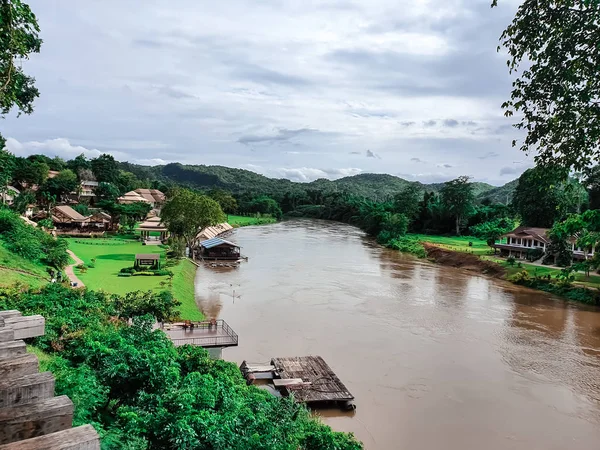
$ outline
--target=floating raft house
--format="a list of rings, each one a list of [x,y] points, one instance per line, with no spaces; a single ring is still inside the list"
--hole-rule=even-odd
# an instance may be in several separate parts
[[[329,366],[320,356],[306,356],[302,357],[272,358],[270,365],[254,365],[245,361],[241,364],[240,369],[243,375],[249,384],[259,379],[267,379],[272,380],[274,386],[284,397],[292,394],[297,402],[304,403],[310,406],[328,406],[335,405],[347,410],[356,409],[353,403],[354,397]]]

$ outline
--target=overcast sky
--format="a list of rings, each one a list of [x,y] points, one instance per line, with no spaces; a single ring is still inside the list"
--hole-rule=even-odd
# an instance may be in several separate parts
[[[119,159],[150,165],[174,161],[245,168],[271,176],[307,182],[322,177],[333,178],[367,172],[388,173],[423,182],[445,181],[464,174],[496,185],[512,180],[533,163],[510,144],[518,135],[501,111],[500,104],[509,97],[510,83],[504,56],[496,52],[499,36],[514,14],[517,0],[502,0],[500,8],[490,9],[491,0],[312,0],[147,1],[28,0],[40,23],[43,44],[41,53],[22,63],[26,72],[35,76],[41,95],[31,116],[5,118],[2,129],[10,150],[19,155],[42,153],[71,158],[83,152],[92,157],[107,151]]]

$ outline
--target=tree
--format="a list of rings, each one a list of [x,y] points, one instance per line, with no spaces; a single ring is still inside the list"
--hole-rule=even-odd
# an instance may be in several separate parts
[[[116,179],[115,183],[121,193],[128,192],[137,189],[141,187],[141,182],[133,173],[121,170],[120,170]]]
[[[593,0],[525,0],[519,7],[514,19],[501,36],[501,42],[510,55],[507,62],[510,73],[515,73],[523,64],[526,69],[515,79],[510,99],[502,105],[507,117],[519,114],[520,118],[514,126],[518,129],[527,130],[527,135],[520,147],[524,152],[537,151],[536,162],[540,165],[552,165],[561,169],[564,178],[571,168],[582,172],[600,158],[600,53],[597,48],[600,37],[600,2]],[[498,0],[493,0],[492,6],[496,6]]]
[[[40,30],[35,16],[29,6],[18,0],[1,0],[0,5],[0,116],[4,117],[16,105],[19,114],[31,114],[33,110],[33,102],[40,94],[34,84],[35,78],[25,75],[20,63],[14,61],[28,59],[31,53],[39,53],[42,42],[38,34]],[[5,139],[0,135],[0,150],[5,148]]]
[[[471,233],[478,238],[486,240],[487,246],[493,247],[497,240],[504,234],[514,229],[515,224],[513,219],[505,218],[496,219],[486,222],[481,223],[470,228]]]
[[[456,234],[460,236],[461,225],[469,213],[473,206],[474,202],[474,196],[472,184],[468,176],[461,176],[456,179],[446,182],[441,190],[441,198],[444,205],[449,212],[454,216],[455,220]]]
[[[209,191],[208,195],[213,199],[218,202],[224,212],[228,214],[234,214],[237,210],[238,207],[236,199],[229,193],[219,189]]]
[[[247,205],[247,211],[252,213],[269,214],[276,218],[280,218],[283,214],[283,213],[278,203],[274,199],[270,197],[265,195],[260,196],[255,198]]]
[[[116,204],[116,208],[117,208],[120,215],[120,221],[132,232],[136,223],[144,219],[148,214],[152,208],[150,204],[145,202],[135,202],[133,203],[120,205]]]
[[[44,192],[56,197],[57,199],[62,200],[65,196],[74,191],[76,191],[79,186],[77,176],[70,169],[66,169],[58,173],[56,177],[47,179],[45,183],[40,187],[40,191]]]
[[[563,218],[567,212],[575,210],[578,199],[570,193],[560,171],[556,169],[538,167],[525,171],[519,178],[513,197],[513,207],[520,216],[524,225],[550,228],[554,222]]]
[[[172,234],[184,238],[193,258],[194,243],[197,233],[203,228],[216,225],[225,221],[226,217],[218,203],[214,200],[204,195],[198,194],[186,189],[180,189],[173,192],[171,198],[166,202],[161,211],[161,217],[163,222]]]
[[[83,153],[73,159],[67,162],[67,168],[68,168],[78,175],[80,180],[91,180],[95,178],[82,178],[83,171],[91,171],[91,163]]]
[[[15,198],[12,206],[13,210],[20,214],[24,214],[26,212],[28,205],[35,203],[36,198],[34,192],[30,190],[25,190],[20,192],[18,196]]]
[[[120,194],[119,189],[114,185],[112,183],[100,182],[98,186],[95,191],[96,199],[100,201],[105,200],[112,202],[116,201]]]
[[[14,180],[19,186],[24,187],[40,186],[45,182],[48,177],[50,168],[48,164],[42,160],[25,158],[20,158],[20,157],[15,160]]]
[[[394,198],[394,210],[399,213],[404,215],[412,222],[418,216],[420,207],[419,208],[419,203],[423,197],[423,192],[414,184],[409,184],[401,190]]]
[[[589,198],[589,209],[600,209],[600,165],[596,166],[589,170],[587,177],[583,181],[583,185],[587,190]]]
[[[98,182],[107,182],[111,183],[116,184],[119,176],[118,164],[115,160],[113,156],[108,154],[103,154],[98,157],[92,160],[91,161],[91,168],[93,173],[95,177]]]
[[[7,188],[9,183],[13,177],[13,173],[15,166],[15,157],[9,152],[4,148],[0,148],[0,195],[2,195],[3,203],[5,198],[4,194],[6,194],[8,189]],[[2,139],[1,136],[0,134],[0,139]]]

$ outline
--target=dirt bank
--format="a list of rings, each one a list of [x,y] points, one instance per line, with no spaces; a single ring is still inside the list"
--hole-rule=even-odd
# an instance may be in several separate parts
[[[506,269],[494,262],[483,260],[476,255],[448,250],[438,246],[424,242],[422,244],[426,251],[429,259],[439,264],[452,267],[459,268],[484,274],[498,278],[504,277],[506,273]]]

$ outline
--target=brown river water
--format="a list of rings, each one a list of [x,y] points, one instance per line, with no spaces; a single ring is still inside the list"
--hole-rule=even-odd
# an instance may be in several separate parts
[[[199,268],[196,281],[197,300],[207,314],[225,319],[239,335],[239,347],[223,350],[224,360],[266,362],[272,357],[321,355],[355,396],[356,412],[321,411],[324,420],[336,430],[354,432],[368,450],[407,449],[600,449],[600,309],[568,303],[545,294],[450,268],[436,266],[378,246],[356,228],[339,223],[299,220],[267,226],[237,229],[231,237],[250,259],[237,269]]]

